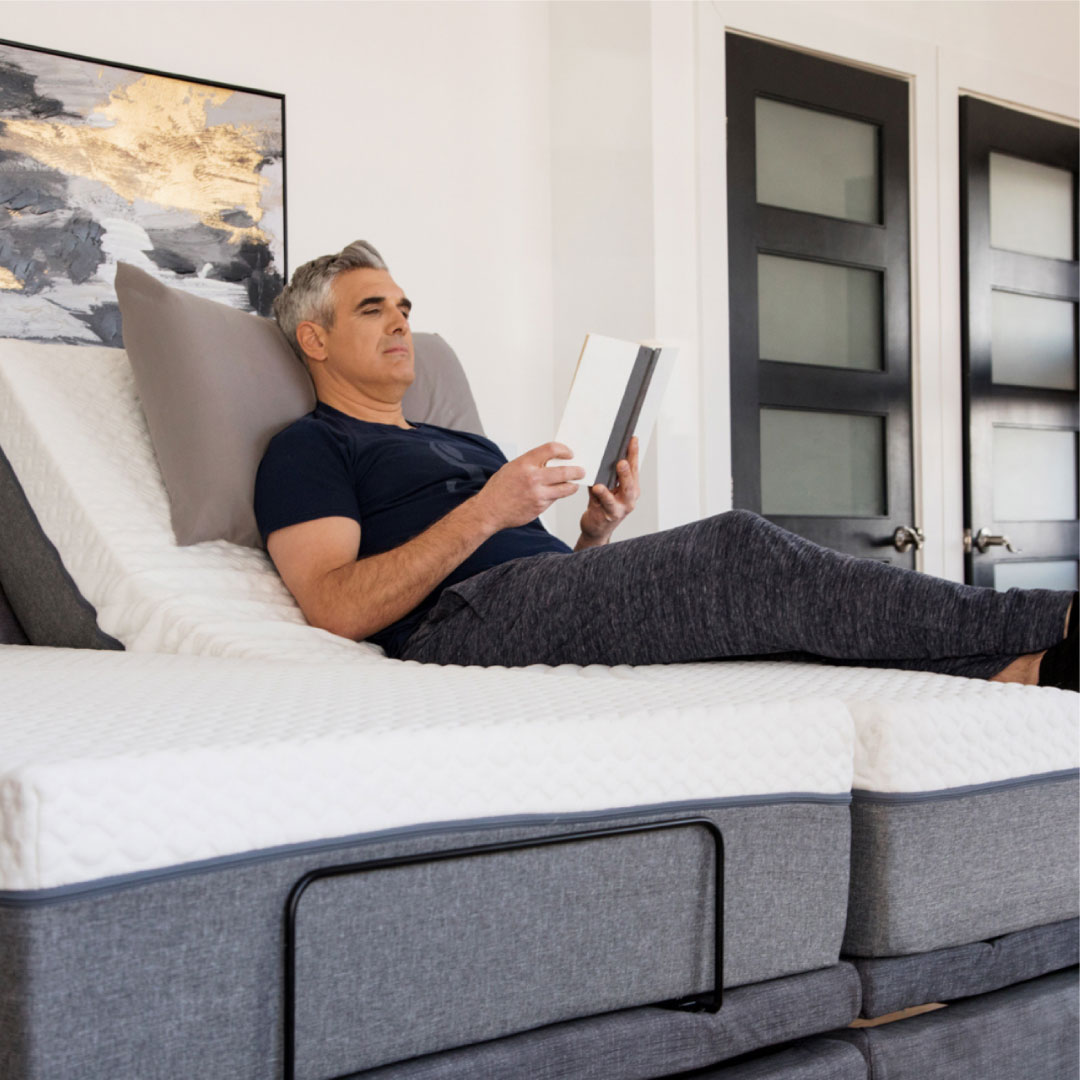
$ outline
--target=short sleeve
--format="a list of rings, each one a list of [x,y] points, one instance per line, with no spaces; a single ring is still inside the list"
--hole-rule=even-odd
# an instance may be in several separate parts
[[[325,517],[346,517],[360,522],[358,503],[344,448],[331,430],[313,418],[305,417],[285,429],[272,439],[257,471],[255,490],[255,513],[259,531],[264,543],[270,533],[288,526]]]

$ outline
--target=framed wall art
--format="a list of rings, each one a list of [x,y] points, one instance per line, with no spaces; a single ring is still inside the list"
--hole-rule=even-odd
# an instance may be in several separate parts
[[[121,346],[121,326],[113,283],[117,261],[133,263],[166,283],[240,309],[267,315],[286,278],[285,95],[178,76],[0,40],[0,336],[42,341]]]

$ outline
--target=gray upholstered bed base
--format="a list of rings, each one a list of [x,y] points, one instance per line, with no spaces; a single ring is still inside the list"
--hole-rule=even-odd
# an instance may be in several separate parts
[[[487,1043],[357,1074],[350,1080],[476,1080],[480,1078],[532,1078],[557,1077],[561,1080],[646,1080],[714,1064],[766,1047],[849,1024],[859,1008],[859,983],[853,967],[842,963],[826,969],[730,990],[723,1007],[717,1014],[683,1013],[661,1009],[634,1009],[559,1024]]]
[[[81,594],[63,564],[55,547],[44,533],[6,456],[0,447],[0,585],[14,614],[30,642],[39,645],[81,648],[123,649],[122,644],[100,630],[94,608]]]
[[[335,1076],[541,1026],[702,992],[712,986],[711,917],[712,843],[702,828],[617,838],[341,878],[299,909],[297,1076]],[[0,1076],[34,1080],[201,1077],[264,1080],[281,1060],[284,909],[294,882],[315,867],[638,821],[690,816],[697,807],[676,812],[569,818],[546,825],[492,825],[424,834],[415,832],[291,850],[71,890],[0,896]],[[731,987],[836,964],[845,914],[849,818],[846,801],[704,808],[723,832],[725,844],[725,983]]]
[[[475,1080],[479,1078],[558,1078],[562,1080],[920,1080],[1075,1080],[1078,1071],[1077,974],[1075,967],[950,1004],[944,1008],[873,1028],[849,1029],[845,1018],[824,1034],[788,1043],[794,1033],[809,1031],[833,1017],[845,1017],[860,993],[844,963],[833,968],[731,991],[723,1011],[715,1017],[639,1009],[580,1020],[353,1075],[349,1080]],[[808,999],[817,998],[816,1011],[807,1014],[804,1007]]]
[[[827,1035],[802,1040],[788,1047],[735,1063],[725,1064],[692,1073],[689,1077],[684,1072],[677,1080],[868,1080],[867,1065],[859,1050],[848,1042]]]
[[[851,897],[843,953],[863,957],[907,955],[946,948],[1077,917],[1080,886],[1076,854],[1080,840],[1080,786],[1075,769],[1065,773],[1004,783],[970,792],[953,791],[937,796],[884,796],[855,791],[852,804]]]
[[[861,1049],[867,1063],[869,1080],[1076,1080],[1080,1062],[1077,968],[1072,968],[981,996],[965,999],[938,1010],[880,1026],[836,1033]]]
[[[1080,920],[1073,919],[1017,932],[987,941],[912,956],[853,960],[862,984],[862,1017],[877,1017],[930,1002],[948,1001],[990,992],[1055,971],[1076,965],[1080,960]]]
[[[28,640],[22,628],[8,602],[6,595],[0,585],[0,644],[14,644],[23,645],[28,644]]]

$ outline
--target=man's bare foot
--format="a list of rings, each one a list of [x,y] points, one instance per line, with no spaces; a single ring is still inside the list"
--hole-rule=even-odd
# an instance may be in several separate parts
[[[1022,655],[1013,661],[1000,672],[991,677],[989,681],[1016,683],[1027,685],[1038,685],[1040,663],[1046,650],[1042,652]]]

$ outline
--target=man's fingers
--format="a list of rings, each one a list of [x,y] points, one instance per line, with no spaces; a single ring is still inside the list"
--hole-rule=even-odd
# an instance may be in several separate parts
[[[567,459],[573,457],[573,452],[563,444],[552,441],[535,448],[521,456],[526,459],[538,461],[542,463],[555,458]]]
[[[594,495],[604,508],[610,510],[616,505],[616,499],[612,492],[605,486],[597,483],[590,488],[590,492]]]
[[[604,512],[606,520],[611,521],[618,517],[618,503],[613,493],[603,485],[596,484],[590,490],[600,504]]]
[[[555,484],[570,481],[575,481],[583,479],[585,475],[585,469],[579,466],[547,466],[544,471],[542,477],[544,483]]]

